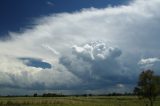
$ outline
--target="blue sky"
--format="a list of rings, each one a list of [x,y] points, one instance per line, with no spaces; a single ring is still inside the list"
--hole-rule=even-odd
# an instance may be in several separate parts
[[[153,69],[156,74],[160,74],[159,68],[160,64],[160,49],[159,45],[160,22],[159,20],[160,16],[160,0],[134,0],[130,1],[122,0],[63,0],[52,0],[48,1],[44,0],[13,0],[0,0],[0,11],[1,15],[0,20],[0,33],[1,37],[0,44],[0,95],[16,94],[28,94],[49,92],[56,91],[57,89],[67,94],[78,93],[98,93],[121,92],[131,92],[136,84],[138,76],[144,69]],[[9,39],[3,39],[7,37]]]
[[[0,3],[0,11],[1,15],[0,22],[1,23],[0,28],[0,36],[4,36],[9,31],[19,31],[26,27],[31,25],[34,19],[37,18],[48,15],[56,13],[67,12],[72,12],[80,10],[84,8],[88,8],[92,7],[99,8],[103,8],[109,5],[114,6],[115,6],[128,3],[128,0],[13,0],[1,0]]]

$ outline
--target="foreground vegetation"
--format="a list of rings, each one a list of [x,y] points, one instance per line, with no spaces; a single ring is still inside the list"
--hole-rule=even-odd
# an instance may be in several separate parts
[[[140,100],[135,96],[100,96],[82,97],[76,97],[70,96],[68,97],[1,97],[0,100],[0,106],[148,106],[147,103],[150,103],[146,100]],[[160,99],[159,96],[155,102],[154,106],[160,106]]]

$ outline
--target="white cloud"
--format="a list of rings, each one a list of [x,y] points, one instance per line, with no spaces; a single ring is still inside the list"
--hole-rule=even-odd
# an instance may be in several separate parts
[[[122,84],[117,84],[117,87],[122,88],[126,87]]]
[[[140,64],[142,65],[147,64],[152,64],[156,62],[160,62],[160,59],[158,58],[147,58],[145,59],[141,59],[139,63]]]
[[[78,55],[83,55],[84,60],[85,59],[89,59],[93,60],[97,59],[101,59],[103,60],[111,56],[112,55],[116,55],[115,57],[120,55],[121,53],[121,51],[119,49],[110,47],[107,47],[105,43],[101,41],[94,41],[96,42],[91,42],[87,44],[83,45],[85,46],[80,47],[76,45],[75,45],[71,48],[73,48],[73,53],[76,53]]]
[[[54,54],[59,55],[60,53],[53,48],[48,45],[44,44],[42,46],[47,49],[54,53]]]
[[[58,66],[55,68],[49,69],[45,69],[32,67],[26,66],[23,62],[16,58],[8,56],[3,56],[1,57],[0,66],[0,86],[3,87],[14,87],[26,89],[55,89],[59,88],[60,89],[62,85],[65,88],[63,89],[68,89],[67,86],[69,86],[71,84],[72,86],[76,85],[77,82],[78,84],[79,79],[72,75],[70,72],[66,71],[65,72],[65,68]]]
[[[138,60],[141,56],[154,57],[152,56],[158,57],[160,52],[159,43],[160,23],[159,19],[160,15],[159,9],[160,9],[160,0],[135,0],[127,6],[112,7],[108,7],[103,9],[95,9],[97,8],[86,9],[72,13],[67,13],[55,14],[38,19],[35,23],[35,25],[30,28],[18,33],[9,33],[11,39],[4,41],[0,41],[0,57],[2,58],[0,66],[1,77],[1,81],[8,84],[12,83],[12,79],[8,75],[14,76],[13,78],[20,80],[17,84],[30,86],[34,81],[47,85],[45,86],[54,85],[59,85],[71,86],[76,82],[80,81],[77,77],[93,74],[90,70],[93,66],[93,64],[96,66],[94,70],[103,70],[107,66],[113,71],[106,71],[106,73],[99,71],[95,71],[94,75],[98,75],[97,79],[103,79],[107,81],[110,77],[106,78],[109,74],[115,78],[114,75],[118,75],[122,72],[116,69],[124,67],[125,71],[124,72],[127,77],[132,73],[138,73],[139,71],[135,70],[134,72],[131,68],[136,69]],[[49,63],[53,65],[55,69],[48,70],[44,70],[37,68],[32,68],[27,66],[16,58],[20,58],[22,57],[37,58]],[[96,44],[97,48],[89,44],[84,43],[92,41],[97,41],[102,40],[110,43],[107,45],[100,43]],[[66,69],[63,65],[59,64],[63,56],[68,56],[65,61],[69,64],[70,68]],[[31,79],[25,76],[23,80],[23,72],[26,72],[31,78]],[[77,70],[76,75],[70,70],[66,70],[72,68]],[[105,60],[109,60],[108,64],[105,63]],[[130,67],[126,66],[126,64],[129,65]],[[94,61],[95,63],[89,63]],[[134,64],[128,64],[133,62]],[[80,85],[82,83],[76,83]],[[76,81],[72,81],[76,79]],[[121,55],[120,50],[122,53]]]
[[[154,70],[156,73],[160,74],[159,70],[160,66],[159,68],[160,64],[160,59],[156,57],[154,58],[149,58],[141,59],[138,64],[140,65],[141,69],[145,70],[148,69]]]

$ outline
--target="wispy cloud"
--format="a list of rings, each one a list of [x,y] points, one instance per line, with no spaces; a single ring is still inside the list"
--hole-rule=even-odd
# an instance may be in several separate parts
[[[55,4],[53,2],[47,1],[46,4],[50,6],[54,6]]]

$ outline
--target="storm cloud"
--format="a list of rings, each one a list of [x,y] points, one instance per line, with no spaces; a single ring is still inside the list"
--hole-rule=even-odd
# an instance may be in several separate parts
[[[61,57],[60,62],[62,64],[72,73],[83,81],[84,82],[80,85],[84,87],[86,88],[84,89],[94,89],[119,85],[132,83],[131,78],[132,80],[130,73],[121,63],[118,59],[121,55],[121,50],[117,48],[113,47],[108,47],[106,43],[99,41],[95,41],[97,42],[92,42],[85,44],[81,46],[74,45],[72,48],[72,54],[71,54]]]
[[[10,39],[4,41],[0,41],[0,59],[1,57],[0,66],[0,87],[4,89],[5,88],[23,89],[23,91],[38,90],[51,90],[55,89],[68,90],[73,90],[79,89],[88,90],[92,89],[97,90],[104,89],[109,91],[109,89],[117,91],[119,88],[121,92],[130,91],[136,82],[137,75],[143,70],[143,67],[151,66],[152,69],[158,70],[159,66],[154,64],[159,64],[160,47],[159,46],[160,35],[159,37],[160,29],[160,0],[134,0],[127,5],[123,5],[115,7],[107,7],[103,9],[90,8],[70,13],[63,13],[55,14],[37,19],[32,27],[26,28],[20,32],[9,32]],[[32,67],[26,64],[22,58],[39,59],[40,61],[51,65],[51,67],[45,69],[41,67]]]

